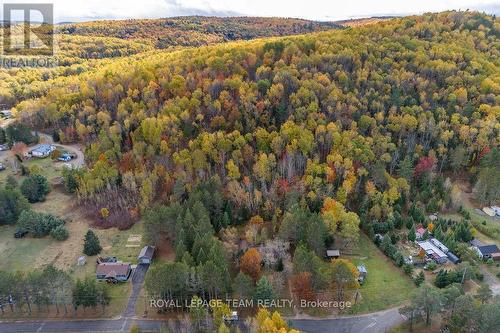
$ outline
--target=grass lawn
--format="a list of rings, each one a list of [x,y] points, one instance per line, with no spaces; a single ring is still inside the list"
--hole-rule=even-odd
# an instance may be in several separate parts
[[[409,332],[418,333],[436,333],[440,332],[441,324],[442,321],[440,317],[436,316],[433,316],[431,323],[429,326],[426,325],[424,320],[420,320],[419,322],[415,323],[414,322],[413,331],[410,331],[408,321],[389,329],[388,333],[405,333]]]
[[[497,245],[500,245],[500,217],[492,217],[485,215],[481,215],[474,209],[467,209],[471,216],[471,221],[473,225],[477,230],[494,240]]]
[[[75,278],[83,278],[87,276],[94,276],[96,257],[87,257],[87,263],[83,266],[77,266],[77,258],[82,255],[84,235],[90,227],[90,223],[74,205],[75,197],[62,192],[61,187],[56,187],[49,194],[44,202],[33,204],[31,208],[37,211],[49,213],[62,217],[67,220],[66,226],[70,235],[67,240],[60,242],[53,239],[49,236],[42,238],[34,238],[27,236],[21,239],[15,239],[13,235],[17,226],[0,226],[0,269],[8,271],[29,271],[35,269],[40,269],[51,264],[70,273]],[[122,231],[115,228],[102,230],[93,228],[100,240],[102,248],[101,256],[115,256],[120,260],[137,264],[137,257],[143,244],[142,239],[142,224],[138,223],[128,230]],[[105,316],[119,315],[127,303],[131,288],[130,282],[123,284],[109,285],[112,300],[110,306],[106,309]],[[97,317],[102,315],[102,309],[94,310],[78,311],[78,317]],[[55,313],[39,312],[40,317],[55,315]]]
[[[55,178],[60,177],[63,165],[63,162],[55,162],[50,158],[45,158],[41,159],[37,158],[32,158],[21,163],[28,169],[37,168],[39,173],[45,177],[51,182]],[[13,171],[11,159],[9,156],[9,160],[4,162],[7,169],[1,172],[0,173],[0,184],[4,185],[3,184],[8,176],[13,175],[20,184],[25,177],[21,176],[20,165],[18,161],[18,169],[17,174]]]
[[[398,305],[411,298],[411,294],[415,290],[415,286],[411,279],[398,267],[378,249],[375,245],[366,235],[362,234],[356,250],[360,255],[345,258],[352,260],[356,265],[360,264],[364,264],[368,272],[364,283],[360,289],[361,299],[350,309],[349,313],[360,313],[377,311]]]
[[[0,266],[2,270],[15,271],[23,271],[32,269],[37,261],[37,255],[39,254],[45,249],[55,242],[52,238],[32,239],[15,239],[13,235],[16,229],[16,226],[0,226],[0,251],[2,254],[0,257]]]

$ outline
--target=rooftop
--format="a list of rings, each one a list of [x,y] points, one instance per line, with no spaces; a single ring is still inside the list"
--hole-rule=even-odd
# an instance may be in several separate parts
[[[139,259],[142,258],[152,259],[155,249],[155,247],[151,246],[146,246],[142,248],[138,257]]]
[[[486,245],[484,246],[479,246],[478,248],[482,255],[490,255],[496,253],[500,253],[500,250],[497,245]]]
[[[102,263],[97,265],[96,274],[99,275],[104,275],[107,277],[114,277],[122,275],[127,275],[130,269],[130,263]]]
[[[422,242],[418,242],[419,246],[428,254],[430,255],[434,254],[441,258],[443,257],[447,257],[447,255],[440,249],[435,245],[429,241],[420,241]]]
[[[332,250],[327,250],[326,252],[328,257],[331,257],[340,256],[340,251],[335,249],[330,249]]]
[[[41,144],[37,146],[32,150],[32,152],[37,151],[35,152],[45,153],[49,153],[53,151],[54,149],[55,148],[51,145],[47,144]]]

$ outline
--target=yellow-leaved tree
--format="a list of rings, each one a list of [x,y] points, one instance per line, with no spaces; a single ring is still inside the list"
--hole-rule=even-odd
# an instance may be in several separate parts
[[[299,331],[294,329],[289,328],[285,321],[278,312],[274,312],[271,314],[268,310],[261,308],[258,312],[256,318],[256,324],[255,331],[258,333],[299,333]]]

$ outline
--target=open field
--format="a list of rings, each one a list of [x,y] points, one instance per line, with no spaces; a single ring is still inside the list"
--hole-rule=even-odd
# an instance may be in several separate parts
[[[373,242],[366,236],[363,233],[356,248],[357,256],[346,256],[346,258],[351,260],[357,265],[364,264],[368,273],[365,281],[360,290],[361,296],[356,305],[353,306],[349,312],[354,313],[362,313],[382,310],[392,306],[396,306],[409,299],[416,287],[410,278],[377,248]]]
[[[69,237],[66,241],[60,242],[53,240],[50,236],[42,238],[36,238],[26,237],[18,240],[13,237],[15,226],[0,226],[0,250],[4,253],[9,253],[9,255],[0,257],[0,266],[7,270],[28,270],[34,268],[40,268],[51,263],[57,267],[74,273],[78,276],[83,276],[87,273],[93,273],[94,268],[93,263],[96,258],[87,258],[87,265],[79,268],[76,264],[77,258],[82,255],[84,235],[89,228],[90,221],[86,220],[78,209],[74,209],[74,197],[61,192],[61,189],[57,188],[51,191],[44,202],[32,205],[33,209],[42,212],[50,213],[66,219]],[[138,223],[128,231],[120,231],[116,229],[94,229],[100,240],[103,250],[101,255],[105,256],[112,255],[117,257],[121,260],[135,262],[142,243],[142,237],[139,241],[127,242],[130,235],[142,235],[142,225]]]
[[[57,177],[61,176],[61,171],[63,166],[63,162],[54,161],[50,157],[45,158],[31,158],[22,162],[23,165],[27,168],[31,170],[36,167],[38,173],[44,176],[51,182]],[[12,157],[10,156],[10,152],[3,152],[3,162],[7,169],[1,172],[0,173],[0,184],[4,182],[6,178],[10,175],[14,176],[20,183],[24,177],[21,176],[21,172],[20,170],[21,166],[19,162],[17,162],[17,171],[14,170],[12,163]]]
[[[58,186],[47,197],[45,202],[32,205],[34,210],[53,214],[64,218],[68,221],[66,225],[69,232],[69,237],[66,241],[60,242],[53,239],[49,236],[42,238],[33,238],[28,236],[21,239],[14,239],[15,226],[0,226],[0,250],[3,255],[0,258],[0,266],[2,270],[13,271],[29,271],[35,269],[41,269],[45,266],[51,264],[70,273],[74,278],[82,278],[95,275],[95,263],[96,257],[88,257],[86,265],[82,266],[77,266],[77,258],[82,255],[84,235],[89,228],[90,222],[84,218],[79,210],[74,207],[75,197],[64,193]],[[120,231],[116,229],[108,229],[104,230],[94,229],[100,240],[101,246],[103,247],[102,256],[115,256],[120,260],[136,263],[136,258],[142,246],[142,224],[137,224],[128,231]],[[124,308],[131,290],[130,283],[109,285],[112,300],[110,306],[106,310],[105,316],[118,315]],[[78,317],[98,317],[102,315],[102,308],[94,310],[79,310]],[[43,309],[38,313],[33,313],[34,318],[38,315],[44,317],[57,316],[54,309]],[[18,316],[26,316],[28,313],[16,314],[5,313],[7,317],[14,318]],[[59,316],[64,316],[63,312]]]

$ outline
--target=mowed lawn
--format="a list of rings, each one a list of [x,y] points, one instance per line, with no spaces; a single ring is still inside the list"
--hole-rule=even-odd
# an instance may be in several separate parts
[[[360,289],[361,297],[358,298],[357,304],[353,306],[349,312],[354,313],[360,313],[378,311],[402,304],[405,301],[409,299],[412,293],[416,288],[412,280],[398,267],[378,249],[375,245],[366,235],[362,234],[360,238],[359,244],[354,250],[358,255],[345,257],[352,260],[355,265],[364,264],[368,272],[364,283]]]
[[[13,235],[16,229],[16,226],[0,226],[0,266],[2,270],[15,271],[25,271],[33,268],[39,254],[54,242],[54,240],[50,238],[34,239],[15,239]]]

